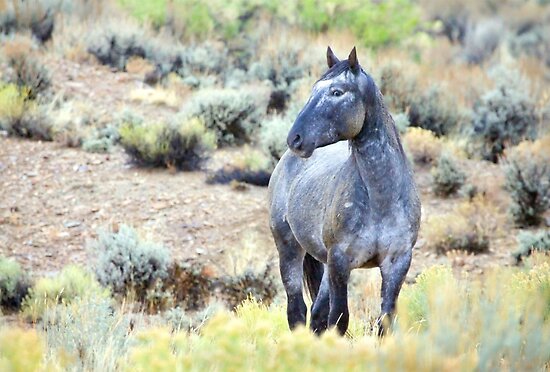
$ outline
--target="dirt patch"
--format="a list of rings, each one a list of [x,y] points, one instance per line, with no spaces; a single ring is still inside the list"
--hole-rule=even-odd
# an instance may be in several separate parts
[[[64,59],[60,59],[49,56],[44,56],[46,65],[51,74],[52,86],[52,91],[62,95],[65,99],[83,103],[93,108],[94,117],[101,122],[108,122],[126,109],[148,120],[167,120],[177,112],[183,103],[187,93],[176,92],[170,97],[169,104],[163,104],[161,99],[147,100],[147,94],[152,95],[160,91],[147,85],[143,81],[144,75],[140,72],[131,73],[115,71],[106,66],[92,63],[79,63]],[[135,96],[137,92],[145,98],[138,101]]]
[[[250,186],[244,191],[237,191],[226,185],[207,185],[205,172],[171,172],[164,169],[143,169],[130,164],[126,155],[119,150],[111,154],[91,154],[78,149],[61,148],[58,144],[29,141],[3,137],[0,141],[0,186],[3,195],[0,201],[0,254],[14,257],[33,273],[42,275],[56,271],[68,263],[89,264],[94,255],[86,250],[86,240],[95,237],[98,228],[124,223],[132,225],[149,237],[166,245],[177,259],[195,258],[219,263],[222,254],[232,252],[237,255],[245,240],[253,236],[257,246],[271,256],[276,251],[268,228],[267,188]],[[490,253],[474,256],[459,253],[447,256],[437,256],[434,252],[423,249],[424,243],[421,232],[415,251],[409,280],[424,268],[437,263],[448,263],[479,275],[489,266],[511,264],[510,252],[515,249],[515,232],[510,233],[509,227],[503,227],[502,231],[492,239]],[[461,199],[437,199],[431,194],[428,170],[418,170],[416,175],[423,203],[423,217],[449,210]]]
[[[93,257],[85,249],[86,240],[94,237],[98,228],[114,224],[126,223],[134,226],[155,240],[163,243],[171,249],[175,258],[203,257],[212,259],[227,250],[238,249],[249,234],[254,234],[261,244],[272,244],[268,231],[266,193],[265,188],[249,187],[246,192],[234,191],[226,186],[205,184],[205,173],[171,173],[166,170],[150,170],[137,168],[127,162],[126,155],[122,152],[106,155],[86,153],[80,150],[63,148],[54,143],[45,143],[3,138],[0,142],[0,186],[3,196],[0,202],[0,253],[14,257],[35,274],[56,271],[68,263],[88,264]]]

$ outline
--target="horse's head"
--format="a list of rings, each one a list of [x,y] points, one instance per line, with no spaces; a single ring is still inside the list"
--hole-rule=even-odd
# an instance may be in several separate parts
[[[314,85],[309,99],[297,117],[287,137],[287,143],[290,149],[300,156],[306,158],[310,156],[316,148],[324,146],[343,140],[349,140],[358,135],[362,128],[370,100],[376,95],[374,82],[371,77],[362,71],[358,61],[355,47],[351,52],[347,60],[340,61],[329,47],[327,51],[327,61],[329,69]]]

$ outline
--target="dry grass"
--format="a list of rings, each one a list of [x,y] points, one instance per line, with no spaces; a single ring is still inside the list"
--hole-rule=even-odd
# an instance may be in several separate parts
[[[547,346],[550,335],[547,304],[550,299],[550,255],[534,254],[526,268],[494,268],[480,281],[463,276],[456,278],[448,266],[433,266],[421,273],[414,284],[404,285],[398,302],[396,322],[389,334],[382,341],[376,337],[368,321],[377,315],[379,303],[368,301],[353,308],[349,337],[340,337],[332,330],[319,337],[304,328],[289,332],[284,306],[276,305],[268,306],[253,299],[246,300],[232,312],[221,310],[205,312],[198,329],[173,328],[173,320],[128,313],[131,309],[125,304],[113,308],[112,303],[100,297],[93,297],[55,306],[50,311],[42,329],[0,328],[0,370],[127,370],[182,370],[191,371],[218,370],[303,371],[305,362],[310,370],[418,370],[425,371],[458,370],[544,370],[550,357]],[[365,296],[379,298],[379,278],[370,275],[370,283],[363,286]],[[190,316],[180,311],[180,324]]]
[[[251,229],[244,232],[239,248],[233,247],[224,251],[219,260],[211,263],[216,269],[216,272],[223,275],[235,276],[242,275],[248,270],[259,271],[264,269],[266,265],[274,266],[276,258],[276,251],[270,247],[268,249],[266,237],[259,234]]]
[[[175,108],[181,107],[182,101],[174,91],[159,87],[154,88],[137,88],[131,91],[129,95],[130,100],[141,103],[158,106],[165,106]]]
[[[489,239],[502,224],[503,218],[498,209],[481,197],[477,197],[470,201],[465,201],[455,207],[452,212],[439,215],[430,216],[422,227],[423,236],[426,241],[427,247],[434,250],[439,253],[444,253],[453,250],[462,250],[474,253],[483,253],[488,251],[489,247]]]
[[[77,101],[71,101],[63,103],[58,109],[53,104],[48,107],[47,114],[53,121],[54,140],[65,146],[70,147],[79,147],[85,139],[89,137],[93,132],[96,125],[95,108],[91,105],[85,102]]]
[[[499,207],[499,210],[504,211],[509,203],[509,198],[507,194],[503,189],[505,181],[504,174],[499,166],[489,162],[481,162],[477,160],[465,160],[463,169],[467,172],[468,183],[472,184],[477,189],[477,193],[484,196],[485,199],[493,205]]]
[[[403,138],[403,141],[406,149],[411,155],[414,162],[419,165],[428,165],[433,164],[434,161],[439,158],[443,147],[442,140],[436,137],[431,131],[420,128],[412,127],[407,130]]]
[[[549,133],[534,141],[524,141],[515,147],[513,147],[505,151],[506,157],[515,156],[522,160],[534,159],[538,159],[550,161],[550,154],[548,150],[550,149],[550,133]]]
[[[456,58],[458,51],[457,47],[445,39],[440,38],[431,40],[414,49],[417,53],[416,57],[411,51],[402,49],[390,48],[361,62],[375,72],[385,65],[399,63],[400,72],[405,76],[414,78],[417,84],[418,94],[432,86],[437,85],[442,87],[447,95],[454,98],[459,107],[464,108],[470,107],[481,93],[492,85],[483,66],[456,63]],[[420,59],[421,63],[415,63],[414,58]]]
[[[144,75],[145,73],[149,72],[155,68],[154,64],[147,60],[143,58],[139,57],[130,57],[126,65],[126,69],[127,73]]]
[[[47,47],[56,54],[69,60],[79,63],[91,63],[96,59],[87,52],[86,40],[92,26],[92,22],[83,20],[63,14],[58,14],[55,19],[55,27],[53,33],[51,45]]]

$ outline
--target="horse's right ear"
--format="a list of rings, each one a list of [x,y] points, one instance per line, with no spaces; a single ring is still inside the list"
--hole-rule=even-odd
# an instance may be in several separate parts
[[[354,46],[348,58],[349,65],[352,70],[356,70],[359,65],[359,64],[356,51],[356,47]]]
[[[329,68],[330,68],[340,61],[335,55],[329,45],[327,48],[327,55],[326,53],[327,60],[327,64]]]

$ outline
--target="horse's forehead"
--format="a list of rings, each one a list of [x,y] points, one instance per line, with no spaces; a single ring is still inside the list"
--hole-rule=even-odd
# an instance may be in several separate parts
[[[320,80],[315,83],[314,88],[315,91],[320,91],[329,88],[332,84],[337,83],[343,83],[347,81],[348,81],[348,76],[347,72],[344,72],[332,78],[323,80]]]

